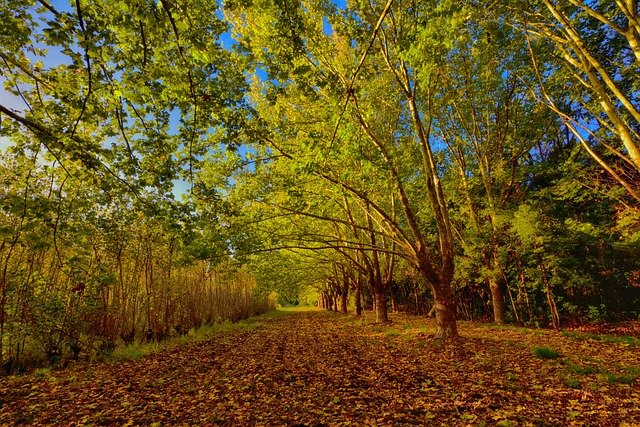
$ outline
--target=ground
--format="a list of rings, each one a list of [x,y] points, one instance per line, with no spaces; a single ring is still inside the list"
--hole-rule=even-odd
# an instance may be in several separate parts
[[[552,331],[490,326],[459,322],[460,340],[452,343],[433,340],[433,320],[392,314],[390,325],[374,325],[372,319],[319,311],[299,311],[263,317],[203,342],[171,348],[140,359],[114,363],[85,362],[45,374],[0,378],[0,425],[130,425],[318,426],[400,426],[405,425],[450,426],[640,426],[640,356],[640,340],[574,332],[561,334]]]

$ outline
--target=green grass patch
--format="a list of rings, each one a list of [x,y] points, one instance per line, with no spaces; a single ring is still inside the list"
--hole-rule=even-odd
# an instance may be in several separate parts
[[[533,351],[534,355],[537,357],[544,359],[556,359],[560,356],[558,352],[555,350],[551,348],[547,347],[535,347]]]
[[[400,331],[392,327],[375,326],[371,328],[372,331],[378,333],[382,333],[389,337],[398,337],[402,335]]]
[[[234,322],[227,321],[210,325],[205,325],[197,329],[193,328],[185,335],[172,337],[162,341],[156,342],[135,342],[129,345],[122,347],[118,347],[110,352],[105,358],[108,361],[117,362],[122,361],[139,359],[172,347],[180,346],[198,342],[205,341],[216,335],[240,329],[256,329],[261,325],[251,320],[265,319],[265,314],[233,323]]]
[[[566,386],[573,389],[580,389],[583,387],[582,386],[578,379],[568,376],[563,379]]]
[[[108,355],[107,359],[113,361],[133,360],[145,357],[166,347],[161,343],[143,343],[135,342],[135,343],[122,347],[116,348]]]
[[[631,375],[622,375],[611,373],[603,373],[603,378],[606,382],[614,384],[626,384],[628,385],[633,383],[637,376]]]
[[[386,329],[388,330],[384,331],[385,335],[389,337],[397,337],[401,336],[401,334],[398,330],[394,329]]]
[[[431,334],[435,332],[435,328],[433,326],[416,324],[414,323],[404,323],[401,327],[406,333],[411,334]]]
[[[524,334],[531,334],[540,335],[543,333],[539,330],[520,326],[507,325],[489,324],[481,324],[480,327],[495,330],[509,331],[516,332]]]
[[[640,367],[631,366],[627,366],[624,368],[626,372],[637,377],[640,376]]]
[[[505,380],[508,381],[512,382],[517,380],[517,376],[512,372],[509,371],[505,373]]]
[[[578,360],[579,359],[585,362],[590,363],[596,364],[600,364],[604,363],[603,361],[599,359],[586,356],[578,356]]]
[[[566,364],[566,368],[569,373],[580,375],[588,375],[597,373],[600,371],[596,368],[591,366],[583,366],[578,364],[574,364],[570,362]]]
[[[34,377],[43,379],[48,378],[52,376],[52,368],[48,367],[44,367],[46,368],[38,368],[33,371],[33,375]]]
[[[574,339],[574,340],[583,341],[588,339],[608,343],[619,343],[626,344],[632,346],[640,346],[640,339],[633,336],[623,335],[594,334],[592,333],[584,333],[569,331],[560,332],[562,336]]]

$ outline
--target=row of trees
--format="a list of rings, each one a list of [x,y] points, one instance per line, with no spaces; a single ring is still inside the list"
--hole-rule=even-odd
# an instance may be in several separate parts
[[[258,249],[276,248],[290,266],[308,265],[307,272],[290,281],[312,283],[321,288],[320,305],[345,309],[348,292],[353,291],[357,313],[364,288],[372,297],[379,321],[387,321],[387,296],[398,306],[398,289],[404,289],[404,304],[412,304],[428,286],[440,337],[456,336],[456,316],[559,326],[562,318],[601,320],[618,316],[637,316],[638,292],[638,146],[638,4],[632,1],[606,2],[490,2],[417,1],[406,4],[349,1],[344,8],[320,1],[284,2],[268,1],[228,3],[226,11],[238,42],[238,49],[246,54],[256,74],[249,95],[255,118],[248,123],[245,142],[255,150],[241,163],[229,194],[246,208],[238,222],[260,236]],[[300,268],[285,268],[284,279]]]
[[[0,70],[3,89],[0,105],[0,141],[5,149],[1,160],[0,217],[0,362],[9,372],[41,361],[101,352],[123,342],[164,338],[209,323],[239,319],[265,310],[273,304],[256,289],[255,279],[230,254],[223,227],[218,220],[218,195],[194,181],[203,153],[220,143],[220,135],[211,135],[211,128],[230,132],[223,142],[233,147],[232,135],[241,119],[243,74],[219,39],[227,25],[212,14],[218,3],[203,1],[180,5],[171,1],[149,2],[112,1],[56,3],[37,0],[8,0],[0,3]],[[180,203],[175,196],[186,191],[193,199]],[[174,184],[190,182],[190,188],[174,192]]]
[[[95,187],[80,167],[67,175],[53,165],[42,165],[36,156],[25,157],[11,150],[0,161],[3,203],[0,224],[3,239],[0,245],[0,348],[3,366],[9,373],[46,360],[51,361],[105,352],[122,343],[129,344],[135,341],[158,340],[177,334],[186,334],[190,329],[222,321],[235,321],[266,311],[270,306],[266,297],[255,293],[255,280],[244,270],[223,257],[208,261],[194,256],[190,248],[196,246],[189,223],[180,220],[179,213],[169,208],[143,207],[126,195],[112,192],[109,199]]]

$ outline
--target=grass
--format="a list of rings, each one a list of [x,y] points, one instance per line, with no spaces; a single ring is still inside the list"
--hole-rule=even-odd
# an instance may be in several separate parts
[[[558,352],[555,350],[551,348],[547,347],[535,347],[533,350],[534,355],[540,358],[545,359],[556,359],[560,356]]]
[[[627,366],[624,368],[626,372],[637,377],[640,376],[640,367],[631,366]]]
[[[630,375],[620,375],[612,373],[606,373],[604,374],[603,375],[603,379],[607,382],[613,384],[626,384],[628,385],[633,383],[636,378],[636,376]]]
[[[574,389],[581,389],[582,387],[581,383],[576,378],[568,376],[564,378],[564,382],[567,387]]]
[[[584,366],[568,362],[566,367],[567,371],[573,374],[582,375],[587,375],[594,374],[599,372],[599,369],[596,368],[591,366]]]
[[[632,346],[640,346],[640,339],[633,336],[625,335],[611,335],[603,334],[585,333],[569,331],[566,331],[561,333],[562,336],[570,338],[580,341],[589,339],[602,342],[609,343],[619,343],[626,344]]]
[[[214,336],[220,334],[240,329],[254,329],[259,328],[260,324],[250,321],[260,319],[271,319],[287,315],[287,313],[279,310],[274,310],[257,316],[234,323],[229,321],[208,325],[204,325],[197,329],[193,328],[185,335],[173,337],[159,342],[135,342],[129,345],[117,348],[112,351],[106,356],[106,360],[116,362],[139,359],[169,348],[208,340]]]
[[[388,328],[384,331],[383,331],[386,336],[391,337],[397,337],[401,336],[401,334],[398,330],[390,328]]]
[[[509,325],[487,324],[483,324],[478,326],[494,330],[499,330],[516,332],[526,334],[542,335],[542,331],[526,327]]]
[[[142,358],[158,351],[165,347],[164,343],[143,343],[135,342],[124,347],[120,347],[115,349],[109,354],[108,359],[114,361],[134,360]]]
[[[640,368],[632,366],[627,366],[622,369],[627,373],[620,374],[608,372],[592,366],[584,366],[576,364],[567,361],[566,368],[567,372],[572,375],[565,378],[564,381],[566,385],[572,388],[581,388],[574,385],[579,385],[578,380],[573,376],[578,375],[590,375],[600,373],[600,380],[612,384],[632,384],[640,375]]]
[[[512,382],[517,380],[517,376],[512,372],[508,371],[505,374],[505,380]]]
[[[49,378],[52,374],[52,370],[49,366],[44,368],[38,368],[33,371],[33,376],[39,378]]]
[[[376,333],[382,333],[390,337],[397,337],[401,335],[401,332],[396,329],[392,327],[379,326],[375,326],[371,328],[371,330]]]

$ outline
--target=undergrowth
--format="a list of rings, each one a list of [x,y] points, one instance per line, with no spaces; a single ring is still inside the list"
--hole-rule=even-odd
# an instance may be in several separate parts
[[[278,310],[274,310],[248,319],[237,322],[231,322],[227,321],[220,323],[210,325],[206,325],[196,329],[192,328],[187,334],[171,338],[157,342],[135,342],[129,345],[118,347],[106,355],[105,360],[115,362],[142,358],[169,348],[209,340],[215,335],[241,329],[255,329],[260,325],[250,320],[269,319],[280,317],[288,313]]]

